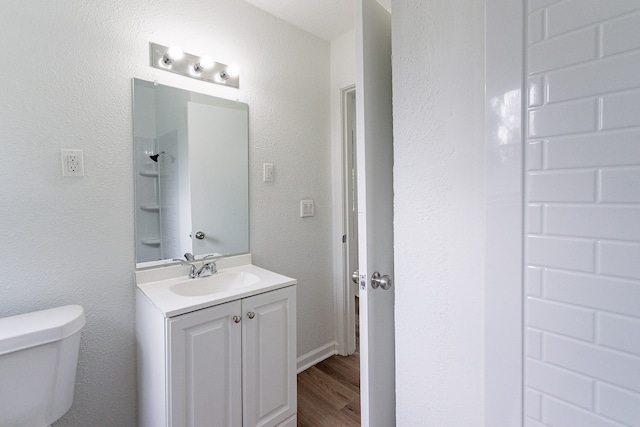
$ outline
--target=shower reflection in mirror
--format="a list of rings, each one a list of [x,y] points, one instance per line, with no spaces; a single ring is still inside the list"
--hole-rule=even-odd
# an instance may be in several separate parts
[[[134,98],[134,136],[136,228],[136,267],[145,267],[165,263],[188,252],[196,255],[245,253],[249,252],[248,207],[248,105],[133,78]],[[202,239],[195,239],[196,231],[203,231],[206,237]]]

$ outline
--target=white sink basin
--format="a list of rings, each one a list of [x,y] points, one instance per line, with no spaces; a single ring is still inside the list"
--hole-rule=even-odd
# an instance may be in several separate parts
[[[138,291],[145,295],[162,314],[166,319],[201,309],[217,305],[292,285],[296,285],[296,280],[259,267],[251,264],[251,254],[243,254],[222,259],[217,262],[218,274],[211,276],[192,279],[188,279],[189,267],[178,264],[136,271],[136,279]]]
[[[188,297],[195,297],[213,294],[227,291],[252,285],[258,282],[259,278],[255,275],[247,272],[222,272],[214,275],[202,278],[189,279],[185,281],[176,284],[169,287],[169,290],[175,294]]]

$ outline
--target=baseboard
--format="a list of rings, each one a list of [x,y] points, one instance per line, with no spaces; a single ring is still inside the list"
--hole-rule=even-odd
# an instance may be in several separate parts
[[[302,356],[297,359],[297,373],[299,373],[337,353],[338,344],[335,340],[306,354]]]

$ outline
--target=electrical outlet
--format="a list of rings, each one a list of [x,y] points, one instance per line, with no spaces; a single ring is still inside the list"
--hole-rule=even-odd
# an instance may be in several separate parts
[[[300,203],[300,217],[312,217],[315,215],[314,210],[314,202],[311,198],[306,200],[301,200]]]
[[[82,150],[78,150],[62,149],[61,151],[62,171],[63,177],[84,177],[84,169],[83,154]]]

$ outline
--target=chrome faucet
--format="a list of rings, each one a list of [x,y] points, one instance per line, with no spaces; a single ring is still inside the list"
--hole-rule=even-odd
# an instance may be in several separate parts
[[[197,277],[203,277],[212,276],[218,273],[218,267],[215,262],[225,257],[222,255],[208,255],[199,259],[197,259],[191,254],[187,252],[184,256],[186,260],[179,258],[174,258],[173,261],[180,261],[180,265],[189,265],[189,279],[194,279]],[[198,268],[192,262],[196,261],[202,261],[202,267]],[[204,261],[210,259],[211,261]]]
[[[210,276],[218,273],[216,262],[224,257],[224,255],[207,255],[200,259],[196,259],[193,255],[189,253],[185,253],[185,259],[174,258],[173,261],[179,261],[183,265],[190,265],[190,270],[188,276],[190,278],[197,278]],[[196,261],[202,261],[203,263],[202,267],[199,270],[192,262]],[[210,259],[210,261],[206,262],[204,261]]]
[[[208,255],[202,258],[203,264],[201,268],[196,272],[196,277],[204,277],[213,275],[218,273],[216,262],[224,257],[224,255],[217,255],[219,256],[213,255]],[[212,259],[207,262],[204,261],[208,259]]]
[[[205,277],[213,275],[217,273],[217,267],[215,263],[215,261],[210,261],[212,262],[203,263],[202,267],[196,272],[196,277]]]

